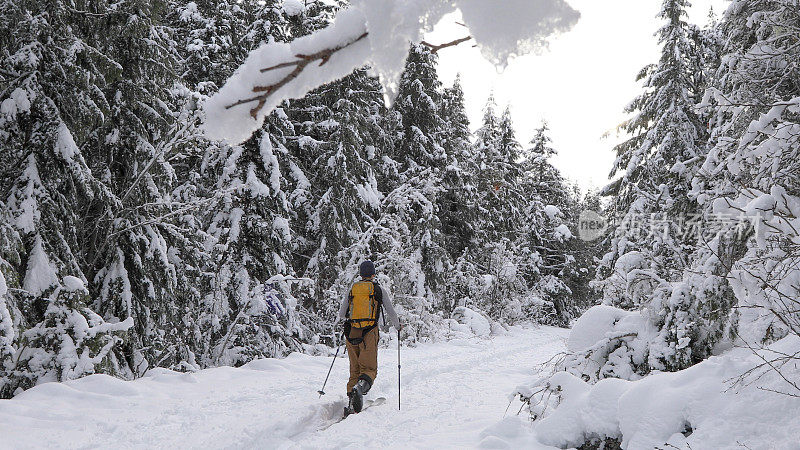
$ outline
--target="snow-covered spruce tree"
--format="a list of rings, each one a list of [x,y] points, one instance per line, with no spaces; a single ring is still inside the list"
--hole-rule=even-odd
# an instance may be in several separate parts
[[[11,388],[26,389],[43,382],[73,380],[96,372],[115,373],[120,370],[112,353],[113,348],[123,340],[118,336],[134,325],[132,316],[119,323],[108,323],[86,306],[90,293],[79,278],[67,276],[59,283],[47,301],[47,305],[43,320],[22,333],[14,364],[9,371]]]
[[[4,266],[13,290],[6,295],[6,307],[14,317],[14,337],[11,345],[17,348],[16,362],[8,369],[7,384],[1,388],[3,396],[10,396],[19,388],[27,388],[37,383],[42,374],[19,365],[21,344],[27,330],[43,325],[50,297],[64,276],[73,275],[84,281],[90,273],[85,271],[86,251],[84,233],[87,213],[96,205],[103,209],[114,203],[113,195],[103,182],[93,176],[82,150],[110,109],[101,87],[118,73],[119,66],[95,46],[94,36],[82,33],[98,19],[90,14],[83,14],[61,1],[6,3],[0,13],[0,40],[5,51],[0,64],[2,68],[0,122],[3,156],[0,160],[1,217],[4,224]],[[116,371],[116,363],[109,366],[83,369]],[[76,313],[75,309],[67,303],[62,309],[66,314]],[[26,346],[29,351],[36,351],[37,341]],[[90,316],[96,316],[93,311],[80,309]]]
[[[189,143],[193,123],[181,114],[180,104],[185,101],[172,68],[179,66],[180,58],[170,29],[163,24],[170,8],[168,3],[133,1],[118,7],[100,4],[91,16],[95,21],[92,35],[94,47],[113,62],[107,82],[97,89],[104,97],[108,110],[102,123],[89,137],[82,150],[93,172],[101,175],[104,184],[111,192],[113,201],[92,203],[87,207],[83,246],[86,257],[85,269],[93,296],[93,308],[107,319],[120,320],[133,316],[135,324],[123,352],[130,377],[139,375],[151,365],[178,367],[194,358],[189,339],[196,335],[184,318],[186,312],[195,310],[199,299],[190,284],[199,271],[194,260],[199,240],[185,227],[182,218],[192,209],[172,195],[179,183],[172,162]]]
[[[447,162],[442,179],[443,192],[439,197],[439,215],[445,247],[449,254],[451,260],[456,261],[440,292],[443,310],[448,317],[456,306],[465,306],[476,293],[477,270],[468,254],[475,249],[476,242],[477,212],[475,200],[478,195],[478,168],[473,146],[470,141],[471,134],[465,108],[464,94],[457,75],[452,87],[443,89],[441,115],[447,125],[442,143],[447,157]]]
[[[622,176],[603,193],[615,196],[609,211],[618,221],[609,252],[604,256],[598,276],[603,282],[604,298],[607,303],[626,308],[638,307],[644,303],[662,280],[676,279],[688,265],[686,256],[694,250],[694,238],[681,233],[679,220],[698,212],[696,205],[687,195],[693,170],[702,155],[705,130],[694,111],[693,100],[697,95],[690,58],[693,51],[686,17],[687,0],[664,0],[659,17],[666,22],[657,33],[663,51],[659,63],[643,69],[638,78],[644,78],[645,92],[634,100],[627,109],[636,115],[623,127],[632,137],[616,147],[617,157],[611,175]]]
[[[793,1],[733,1],[720,22],[720,32],[725,38],[724,54],[713,88],[708,91],[705,105],[713,107],[713,147],[694,181],[694,192],[708,214],[743,215],[752,226],[752,234],[736,234],[729,244],[712,240],[707,247],[708,259],[726,267],[726,274],[737,301],[737,337],[751,345],[768,343],[789,333],[799,334],[800,324],[796,299],[800,293],[797,265],[800,258],[800,240],[797,217],[800,210],[800,183],[797,176],[800,144],[800,75],[797,35],[800,12]]]
[[[474,228],[476,216],[473,201],[477,192],[477,167],[475,160],[474,148],[470,143],[471,135],[465,104],[464,93],[460,83],[460,76],[457,76],[452,86],[443,90],[440,114],[446,125],[442,144],[448,160],[444,170],[443,183],[445,191],[440,198],[440,214],[443,232],[446,238],[448,251],[454,259],[473,243],[475,232]]]
[[[201,0],[173,5],[167,19],[173,31],[173,35],[180,55],[182,72],[180,78],[181,83],[206,95],[215,92],[231,74],[236,63],[243,61],[247,54],[248,46],[244,45],[245,33],[244,5],[226,0]]]
[[[194,364],[201,366],[224,364],[240,365],[256,357],[278,356],[300,348],[300,341],[312,338],[307,328],[300,324],[294,296],[298,294],[291,254],[293,247],[291,221],[296,218],[286,192],[287,181],[284,175],[287,171],[304,177],[286,148],[287,138],[294,135],[293,127],[282,110],[276,110],[259,133],[244,143],[234,146],[203,140],[197,143],[200,150],[189,164],[186,191],[194,191],[205,208],[196,214],[205,237],[203,275],[195,284],[202,284],[202,303],[200,308],[185,315],[185,320],[193,322],[196,336]],[[252,3],[203,2],[179,7],[173,18],[182,40],[181,53],[188,75],[183,80],[198,80],[187,86],[200,97],[214,92],[251,51],[264,42],[288,41],[287,18],[279,2]]]
[[[699,247],[709,237],[703,233],[699,206],[689,194],[692,180],[705,156],[706,131],[694,109],[694,102],[703,83],[701,78],[706,72],[697,66],[696,47],[690,37],[690,26],[684,21],[686,1],[665,0],[660,15],[666,23],[657,34],[663,47],[661,59],[657,65],[644,69],[646,92],[635,100],[630,108],[638,114],[626,126],[626,130],[635,136],[617,147],[618,156],[612,173],[620,173],[621,177],[603,192],[617,195],[609,211],[620,219],[610,237],[611,249],[602,259],[597,275],[605,304],[628,309],[642,308],[630,316],[619,310],[598,310],[592,313],[615,318],[606,338],[592,346],[571,349],[578,353],[567,359],[564,365],[576,374],[591,380],[608,377],[635,378],[643,376],[654,370],[680,370],[709,357],[713,348],[724,336],[725,321],[733,303],[732,291],[725,280],[725,265],[722,256],[709,260],[710,253]],[[714,250],[729,249],[729,242],[716,240],[711,246]]]
[[[500,160],[497,144],[499,137],[499,121],[496,110],[497,106],[492,93],[484,106],[481,126],[475,131],[474,150],[475,160],[478,172],[478,196],[475,200],[478,217],[478,224],[479,232],[476,238],[479,246],[497,239],[499,226],[490,220],[492,213],[491,207],[497,205],[491,205],[489,199],[495,198],[495,181],[497,181],[497,191],[501,188],[498,180],[492,178],[502,178],[496,174],[497,170],[491,167],[491,162]]]
[[[208,233],[211,237],[214,273],[212,291],[204,302],[213,312],[210,354],[204,356],[207,364],[242,364],[254,358],[281,355],[298,346],[297,340],[303,336],[295,315],[295,301],[283,279],[293,278],[294,272],[290,264],[291,236],[287,196],[283,189],[284,179],[278,158],[286,152],[281,133],[272,133],[278,128],[269,124],[257,136],[240,146],[229,147],[224,163],[215,169],[218,176],[218,191],[225,192],[220,203],[211,211]]]
[[[653,301],[654,309],[661,309],[658,340],[651,346],[649,365],[671,368],[676,358],[684,368],[709,356],[716,344],[723,340],[745,341],[759,345],[800,329],[795,299],[800,287],[794,280],[798,258],[798,236],[796,223],[797,187],[798,128],[796,99],[800,93],[796,83],[785,83],[799,74],[796,66],[785,66],[784,61],[799,60],[792,34],[783,32],[780,25],[795,26],[800,15],[796,6],[765,2],[732,4],[719,31],[707,34],[713,38],[719,33],[726,37],[723,61],[716,76],[715,86],[707,92],[708,104],[715,104],[717,108],[706,108],[712,123],[712,148],[694,179],[691,194],[702,206],[708,235],[692,257],[693,263],[671,290],[662,289]]]
[[[9,398],[13,393],[13,385],[10,373],[14,366],[16,359],[16,350],[18,342],[19,320],[15,323],[14,318],[23,315],[17,306],[17,301],[19,289],[19,276],[14,267],[19,267],[22,245],[19,235],[11,223],[8,212],[3,203],[0,203],[0,398]]]
[[[661,58],[657,64],[645,67],[638,76],[645,79],[645,92],[634,100],[627,109],[636,115],[623,128],[634,136],[616,147],[617,156],[611,175],[622,176],[603,193],[615,196],[609,211],[618,221],[609,252],[604,257],[598,276],[602,279],[605,299],[612,304],[627,308],[637,307],[644,303],[661,280],[675,279],[688,264],[686,256],[694,250],[694,240],[689,236],[684,236],[677,225],[679,220],[697,212],[696,204],[686,196],[692,174],[688,165],[695,164],[703,154],[702,148],[705,130],[694,111],[693,100],[697,95],[690,58],[693,51],[689,25],[685,22],[687,0],[664,0],[659,17],[666,22],[656,34],[662,47]]]
[[[569,241],[570,252],[575,258],[574,270],[569,271],[564,280],[572,291],[573,307],[578,311],[584,311],[595,304],[600,294],[593,286],[598,262],[604,253],[603,238],[599,237],[593,240],[575,239]],[[564,216],[563,222],[576,228],[576,233],[581,231],[577,229],[581,214],[585,211],[592,211],[604,215],[603,205],[600,197],[594,189],[584,193],[574,184],[571,188],[571,198],[567,208],[563,210]]]
[[[397,294],[407,296],[414,303],[423,298],[436,304],[437,299],[432,298],[446,275],[450,262],[444,243],[438,213],[438,201],[442,188],[442,173],[448,159],[443,144],[445,125],[440,114],[441,86],[436,69],[437,58],[425,45],[412,44],[399,87],[399,93],[393,109],[397,114],[400,122],[396,131],[394,152],[388,156],[396,163],[382,165],[378,176],[383,178],[388,192],[385,205],[380,214],[394,227],[393,234],[401,233],[402,240],[387,236],[376,237],[376,244],[370,249],[375,253],[403,259],[385,262],[391,269],[386,272],[394,280]]]
[[[589,258],[583,257],[579,262],[576,256],[580,251],[580,244],[566,224],[577,222],[577,202],[563,177],[550,161],[556,153],[549,135],[547,124],[543,123],[536,131],[521,163],[522,174],[518,182],[526,203],[523,208],[520,230],[519,245],[530,255],[527,263],[531,269],[526,272],[526,283],[533,288],[538,301],[527,304],[526,316],[553,325],[566,326],[572,318],[581,312],[588,299],[575,299],[573,288],[577,291],[585,281],[591,265]]]
[[[537,269],[535,264],[529,264],[531,251],[519,238],[523,220],[523,211],[527,208],[528,200],[519,183],[522,171],[518,160],[522,147],[516,139],[508,108],[501,117],[497,117],[495,110],[496,106],[492,95],[485,106],[482,126],[477,131],[473,151],[477,167],[477,195],[473,201],[476,211],[476,227],[475,245],[470,250],[470,259],[479,266],[479,271],[485,275],[484,291],[476,300],[476,306],[489,314],[492,318],[510,322],[521,319],[523,314],[520,300],[527,292],[526,278],[530,279]]]

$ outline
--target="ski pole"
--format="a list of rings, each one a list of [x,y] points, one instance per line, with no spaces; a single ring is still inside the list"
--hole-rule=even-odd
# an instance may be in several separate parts
[[[398,329],[397,333],[398,341],[398,410],[400,410],[401,404],[400,398],[401,396],[401,386],[400,367],[401,369],[400,360],[400,332]]]
[[[337,350],[324,382],[322,389],[317,392],[320,394],[320,399],[322,395],[325,395],[324,388],[326,385],[332,369],[341,347],[337,347]]]

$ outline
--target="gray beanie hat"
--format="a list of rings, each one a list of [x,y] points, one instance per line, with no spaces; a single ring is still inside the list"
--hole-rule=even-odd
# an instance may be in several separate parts
[[[361,263],[360,268],[360,273],[361,277],[366,278],[375,275],[375,267],[372,261],[368,260]]]

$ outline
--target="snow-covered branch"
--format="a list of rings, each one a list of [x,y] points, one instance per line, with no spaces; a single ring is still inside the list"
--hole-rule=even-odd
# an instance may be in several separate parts
[[[464,18],[464,24],[484,56],[498,66],[504,66],[511,58],[544,48],[550,35],[569,30],[578,20],[579,14],[563,0],[505,0],[501,6],[480,0],[426,0],[362,0],[339,12],[330,26],[317,32],[288,43],[269,42],[256,49],[216,95],[205,103],[205,131],[208,138],[225,140],[232,143],[242,142],[261,126],[266,115],[284,100],[301,97],[316,87],[346,76],[355,69],[368,65],[383,85],[386,103],[391,103],[397,94],[397,87],[411,43],[420,41],[445,15],[460,9]],[[428,45],[435,51],[464,42],[470,38],[462,38],[440,45]]]
[[[264,106],[268,97],[283,86],[295,79],[308,65],[316,61],[320,61],[319,66],[325,65],[335,53],[352,45],[367,37],[369,33],[365,32],[354,40],[334,47],[321,50],[313,54],[299,54],[295,55],[296,60],[277,64],[273,66],[261,69],[261,73],[288,67],[295,67],[292,71],[288,73],[282,78],[273,84],[253,87],[253,92],[262,94],[240,100],[227,106],[226,110],[240,105],[257,102],[257,105],[251,109],[250,114],[254,119],[257,118],[258,114]]]

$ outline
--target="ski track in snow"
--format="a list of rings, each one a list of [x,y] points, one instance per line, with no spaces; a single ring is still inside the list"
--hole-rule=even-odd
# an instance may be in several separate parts
[[[387,402],[321,431],[319,429],[339,418],[346,401],[344,386],[348,376],[348,359],[339,355],[322,398],[317,394],[332,358],[293,354],[285,359],[257,360],[241,368],[221,367],[186,375],[160,369],[139,380],[128,382],[98,374],[68,383],[45,383],[10,400],[0,400],[0,448],[331,448],[376,446],[383,448],[458,448],[486,446],[497,448],[520,445],[522,437],[527,448],[538,448],[530,432],[520,438],[520,422],[509,425],[501,421],[515,387],[535,377],[534,367],[565,349],[566,330],[548,327],[513,327],[508,335],[436,343],[402,348],[402,411],[397,411],[397,349],[380,349],[378,378],[368,398],[387,397]],[[520,403],[513,402],[508,414],[514,416]]]

